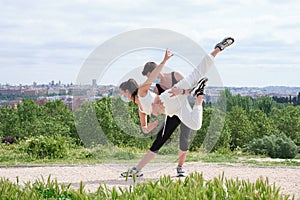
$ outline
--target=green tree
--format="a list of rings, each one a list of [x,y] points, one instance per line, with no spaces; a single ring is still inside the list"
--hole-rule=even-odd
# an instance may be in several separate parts
[[[255,99],[254,104],[254,108],[257,109],[261,110],[262,111],[268,115],[269,115],[273,107],[274,108],[276,104],[276,103],[271,97],[265,96],[261,96],[263,97],[259,97]]]
[[[35,133],[36,129],[35,128],[36,123],[37,125],[38,117],[40,110],[39,106],[31,99],[23,99],[23,102],[18,104],[17,109],[17,113],[19,120],[19,128],[20,136],[25,137]]]
[[[105,97],[97,101],[95,106],[96,114],[97,118],[102,129],[104,134],[106,135],[107,139],[115,145],[122,146],[134,146],[140,148],[147,148],[150,141],[146,136],[145,138],[141,131],[140,126],[136,124],[138,120],[138,114],[136,108],[127,108],[128,104],[120,100],[120,98],[116,99]],[[136,105],[129,104],[129,106],[134,106]]]
[[[226,124],[230,131],[231,139],[231,148],[242,147],[252,138],[253,128],[245,110],[242,108],[237,106],[233,106],[235,107],[232,107],[232,111],[227,114],[226,119]]]
[[[249,119],[251,123],[253,132],[251,136],[252,136],[252,139],[259,138],[263,137],[265,135],[269,135],[279,132],[276,127],[272,120],[269,119],[267,115],[263,111],[259,110],[255,109],[257,110],[251,110],[249,113]]]
[[[10,107],[8,106],[4,106],[0,108],[0,137],[3,136],[3,137],[12,136],[12,137],[16,136],[20,136],[20,132],[19,125],[20,124],[18,115],[16,111]]]
[[[294,141],[296,145],[300,146],[300,107],[298,106],[289,106],[283,109],[276,109],[278,108],[273,109],[270,115],[270,118],[276,126],[279,131],[283,133]]]
[[[242,108],[246,111],[249,112],[253,107],[253,102],[251,98],[252,97],[246,96],[241,96],[240,94],[233,96],[229,90],[227,89],[225,89],[225,93],[227,102],[227,111],[231,111],[233,107],[238,106]]]

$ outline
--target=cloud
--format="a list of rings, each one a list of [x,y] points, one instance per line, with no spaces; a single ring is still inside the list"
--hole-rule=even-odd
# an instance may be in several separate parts
[[[65,74],[67,78],[61,81],[71,82],[75,80],[76,76],[70,78],[70,68],[77,72],[84,61],[95,48],[105,41],[123,32],[143,28],[160,28],[172,30],[183,34],[191,38],[201,45],[206,52],[210,51],[219,40],[228,35],[235,37],[236,42],[230,51],[224,51],[222,56],[218,57],[220,65],[232,65],[237,73],[250,66],[265,66],[269,69],[283,67],[293,67],[299,75],[300,57],[298,59],[300,42],[299,36],[300,30],[300,2],[289,0],[284,2],[271,0],[239,1],[203,0],[205,1],[191,0],[183,1],[175,0],[171,2],[154,0],[154,1],[145,0],[137,1],[130,0],[92,1],[81,0],[51,1],[18,1],[0,0],[0,11],[1,15],[0,22],[0,68],[4,73],[0,74],[0,82],[18,82],[24,80],[21,76],[7,76],[7,74],[25,73],[21,66],[26,66],[26,70],[44,73],[45,83],[62,76],[50,72],[54,69],[60,74]],[[290,76],[283,71],[283,75]],[[253,81],[249,79],[249,85]]]

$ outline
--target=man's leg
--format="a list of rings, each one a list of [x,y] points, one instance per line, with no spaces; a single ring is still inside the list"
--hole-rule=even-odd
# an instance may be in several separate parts
[[[195,70],[185,78],[177,83],[175,86],[182,89],[189,89],[195,86],[199,80],[200,79],[210,70],[213,65],[213,60],[216,55],[232,44],[233,44],[234,40],[233,38],[229,37],[227,37],[216,45],[213,51],[208,55],[204,56],[200,63]]]
[[[176,170],[177,172],[177,176],[185,176],[185,172],[183,168],[183,166],[185,162],[188,150],[188,140],[191,130],[191,129],[187,127],[184,123],[181,123],[180,128],[180,139],[179,144],[180,142],[178,153],[178,165]]]

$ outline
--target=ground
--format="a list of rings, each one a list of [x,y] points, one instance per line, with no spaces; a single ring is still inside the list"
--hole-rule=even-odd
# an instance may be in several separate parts
[[[20,183],[29,181],[33,181],[42,177],[47,178],[50,174],[53,179],[56,178],[59,183],[71,183],[73,187],[77,188],[82,180],[86,190],[95,191],[99,185],[105,183],[109,186],[120,186],[125,187],[134,184],[132,179],[125,180],[125,178],[120,177],[120,173],[127,170],[130,167],[122,164],[99,164],[95,165],[65,165],[59,166],[55,165],[49,166],[23,166],[4,168],[6,167],[0,167],[0,177],[5,177],[15,182],[17,176]],[[220,175],[224,172],[225,177],[230,178],[248,179],[253,182],[261,176],[264,178],[268,177],[270,184],[276,183],[276,186],[280,186],[283,193],[288,194],[295,194],[296,199],[300,199],[300,167],[265,167],[235,164],[224,164],[195,162],[189,162],[184,166],[187,173],[198,172],[203,173],[204,179],[211,179]],[[176,171],[176,163],[151,163],[143,169],[144,176],[141,178],[137,178],[137,182],[142,182],[150,179],[155,180],[164,175],[169,175],[175,179]]]

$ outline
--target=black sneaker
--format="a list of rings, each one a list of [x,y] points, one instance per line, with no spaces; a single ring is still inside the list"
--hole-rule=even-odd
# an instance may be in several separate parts
[[[234,43],[234,39],[230,37],[226,37],[228,38],[223,39],[220,43],[216,44],[215,49],[218,48],[222,51],[223,50],[229,46]]]
[[[208,78],[205,77],[201,79],[200,80],[197,84],[190,92],[192,96],[196,97],[200,95],[203,95],[204,93],[204,88],[206,85],[207,80],[208,82]]]
[[[142,177],[143,175],[143,174],[141,170],[138,170],[134,167],[129,170],[125,172],[122,172],[121,175],[123,177],[133,177],[135,175],[137,177]]]
[[[183,168],[184,167],[179,167],[178,165],[177,170],[177,177],[185,177],[186,176],[185,171]]]

